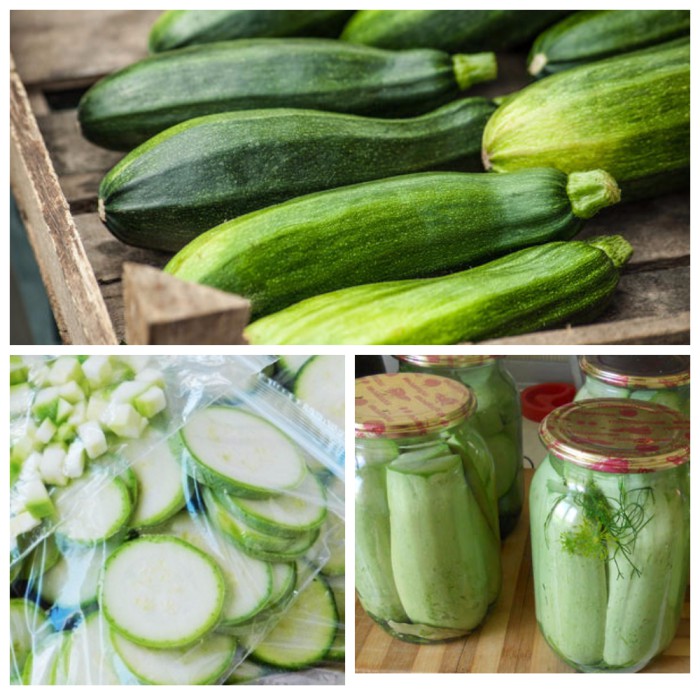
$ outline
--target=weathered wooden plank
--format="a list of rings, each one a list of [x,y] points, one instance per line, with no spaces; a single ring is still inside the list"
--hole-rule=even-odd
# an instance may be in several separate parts
[[[34,251],[62,339],[67,343],[88,344],[114,344],[116,340],[110,319],[78,233],[74,224],[20,78],[15,71],[10,71],[11,185],[24,220],[31,245]]]
[[[10,14],[10,46],[16,60],[16,68],[26,85],[58,88],[90,84],[97,79],[147,55],[147,37],[152,24],[160,13],[156,11],[83,11],[57,11],[13,10]]]

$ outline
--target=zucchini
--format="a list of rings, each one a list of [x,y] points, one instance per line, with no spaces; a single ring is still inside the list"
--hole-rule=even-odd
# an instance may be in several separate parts
[[[569,173],[593,167],[605,169],[619,182],[625,201],[646,196],[653,196],[688,185],[690,158],[690,48],[688,40],[676,40],[663,46],[596,62],[550,76],[506,99],[490,119],[484,132],[483,155],[485,167],[502,173],[535,166],[552,166]]]
[[[448,102],[473,84],[493,79],[496,74],[495,57],[492,53],[451,56],[443,52],[430,50],[395,52],[321,39],[247,39],[189,47],[148,57],[105,78],[88,90],[81,100],[78,114],[83,134],[88,140],[107,148],[127,151],[167,128],[192,118],[221,112],[274,107],[314,109],[381,116],[406,116],[419,114]]]
[[[205,233],[186,246],[164,269],[179,278],[236,293],[251,299],[253,317],[267,315],[309,297],[353,285],[431,275],[457,270],[515,249],[576,235],[586,218],[619,199],[617,187],[607,174],[597,171],[567,177],[554,169],[534,169],[508,176],[458,173],[421,173],[361,184],[306,196],[235,219]]]
[[[130,153],[106,175],[100,184],[98,210],[105,225],[122,241],[137,246],[175,251],[199,233],[240,215],[308,193],[452,164],[467,170],[481,170],[481,139],[485,125],[496,106],[484,97],[469,97],[451,103],[425,115],[408,119],[383,119],[299,109],[252,110],[212,115],[191,120],[160,133]]]
[[[464,50],[468,51],[501,50],[517,47],[525,43],[543,29],[569,12],[552,10],[542,11],[485,10],[460,11],[428,10],[363,10],[356,13],[347,24],[341,35],[341,39],[354,43],[365,44],[390,49],[431,48],[452,52]]]
[[[246,38],[308,36],[337,37],[353,11],[327,10],[306,11],[284,10],[172,10],[163,12],[154,24],[149,35],[149,49],[152,54],[191,45]]]
[[[51,626],[48,616],[40,607],[30,600],[22,598],[10,599],[10,674],[17,679],[22,677],[25,663],[38,641],[47,636],[51,630]]]
[[[400,281],[360,286],[314,297],[254,323],[245,330],[249,342],[265,344],[448,344],[539,330],[579,315],[599,312],[615,290],[619,277],[619,269],[632,254],[631,246],[620,236],[608,236],[586,241],[554,242],[522,250],[476,268],[437,279]]]
[[[577,12],[545,30],[534,42],[528,60],[528,72],[538,78],[583,64],[615,56],[662,43],[690,33],[690,10],[595,10]]]
[[[343,431],[345,426],[345,358],[341,355],[319,355],[312,358],[304,364],[295,377],[293,391],[296,397],[303,401],[316,410],[327,419]]]

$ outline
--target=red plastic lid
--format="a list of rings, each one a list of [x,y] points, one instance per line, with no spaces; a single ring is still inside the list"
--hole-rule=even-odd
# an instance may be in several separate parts
[[[540,422],[554,409],[572,402],[576,393],[576,387],[569,383],[544,383],[529,387],[521,392],[521,403],[523,416],[533,421]]]

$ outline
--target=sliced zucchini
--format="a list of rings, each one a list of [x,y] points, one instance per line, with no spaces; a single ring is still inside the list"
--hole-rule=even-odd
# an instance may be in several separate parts
[[[55,538],[51,535],[43,538],[22,560],[21,569],[17,576],[18,580],[27,581],[28,586],[33,590],[46,574],[49,571],[56,565],[60,558],[60,552],[56,544]]]
[[[236,685],[249,683],[253,683],[270,673],[270,669],[264,665],[258,664],[246,658],[245,660],[238,664],[232,673],[225,679],[225,685]]]
[[[25,663],[35,644],[43,637],[47,636],[51,628],[48,617],[44,611],[32,601],[22,598],[10,599],[10,670],[12,675],[18,678],[22,677]]]
[[[307,471],[301,454],[294,444],[280,431],[268,421],[240,409],[226,406],[216,406],[203,409],[194,414],[180,432],[186,448],[198,465],[196,477],[204,483],[215,488],[220,487],[238,495],[246,497],[266,497],[296,487],[304,477]]]
[[[163,648],[185,646],[201,638],[218,623],[224,603],[225,583],[220,568],[210,556],[180,539],[164,535],[148,535],[126,543],[120,547],[111,555],[106,563],[101,592],[102,609],[111,626],[128,639],[148,647]]]
[[[207,524],[203,517],[195,518],[185,511],[170,520],[160,529],[158,533],[171,535],[184,540],[212,557],[220,566],[226,585],[226,595],[220,623],[228,626],[239,625],[251,619],[270,604],[273,593],[274,574],[270,564],[248,556]]]
[[[57,668],[58,662],[65,652],[66,645],[70,643],[71,633],[66,631],[51,634],[37,642],[26,661],[22,677],[23,685],[56,685]]]
[[[264,640],[253,649],[251,655],[256,661],[286,669],[297,669],[306,667],[322,660],[327,654],[335,638],[338,622],[338,615],[333,595],[328,585],[318,577],[314,577],[299,594],[288,610]]]
[[[332,661],[343,661],[345,658],[345,576],[336,576],[327,579],[335,600],[338,613],[339,623],[335,638],[326,658]]]
[[[156,685],[203,685],[216,684],[227,672],[233,660],[237,644],[235,638],[227,635],[211,634],[184,648],[172,649],[155,649],[142,646],[113,631],[112,636],[112,643],[117,653],[130,672],[145,684]]]
[[[315,409],[330,421],[342,430],[345,426],[345,360],[344,355],[316,355],[303,365],[295,378],[294,385],[294,394],[300,399]]]
[[[317,477],[307,470],[306,476],[298,486],[283,494],[267,499],[246,499],[234,497],[224,493],[219,494],[220,503],[232,511],[242,521],[260,532],[283,537],[318,528],[326,517],[326,500],[324,490]]]
[[[86,474],[54,492],[54,500],[56,508],[56,536],[72,542],[87,545],[106,540],[116,535],[125,528],[131,516],[133,505],[128,489],[123,480],[111,477],[106,471],[94,471]]]

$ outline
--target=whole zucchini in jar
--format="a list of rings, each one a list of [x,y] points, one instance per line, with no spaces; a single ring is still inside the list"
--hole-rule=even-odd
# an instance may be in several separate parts
[[[431,50],[394,52],[327,39],[293,39],[250,39],[193,46],[148,57],[99,81],[81,99],[78,116],[84,136],[98,145],[118,150],[128,150],[167,128],[195,117],[230,111],[276,107],[317,109],[343,113],[389,117],[418,115],[451,101],[472,84],[495,78],[497,68],[494,54],[453,55]]]
[[[660,46],[581,66],[546,78],[507,98],[489,120],[484,133],[483,158],[485,167],[501,173],[539,166],[551,166],[570,173],[595,167],[605,169],[618,181],[625,201],[688,187],[690,156],[690,45],[688,39],[678,39]]]
[[[98,209],[104,222],[120,239],[146,247],[176,249],[202,232],[236,217],[298,196],[341,186],[450,165],[459,169],[481,170],[481,140],[484,126],[496,107],[492,101],[479,97],[469,97],[451,103],[425,115],[407,119],[384,119],[309,110],[279,109],[239,111],[197,118],[163,131],[130,153],[107,174],[100,185]]]
[[[156,53],[192,45],[246,38],[277,37],[337,37],[353,11],[330,10],[171,10],[163,13],[154,24],[149,35],[149,51]]]
[[[487,339],[539,330],[570,319],[587,319],[600,313],[613,294],[619,281],[620,269],[632,254],[632,247],[620,236],[604,236],[583,241],[553,242],[521,250],[478,267],[439,278],[383,282],[344,289],[308,299],[253,323],[246,328],[245,335],[251,344],[446,344]]]
[[[619,199],[619,190],[607,173],[596,171],[566,175],[553,169],[534,169],[507,175],[451,173],[425,173],[401,176],[308,195],[240,217],[202,234],[178,253],[164,269],[177,277],[239,294],[251,299],[253,316],[263,316],[315,295],[358,284],[425,276],[457,270],[520,248],[553,240],[572,238],[581,228],[584,220]]]
[[[527,42],[543,29],[567,15],[570,11],[549,10],[363,10],[356,12],[344,29],[341,38],[345,41],[391,49],[432,48],[450,52],[459,51],[494,51],[515,48]]]
[[[538,36],[533,45],[528,60],[528,71],[532,75],[539,78],[584,64],[660,44],[690,34],[690,10],[596,10],[577,12],[551,27]]]

